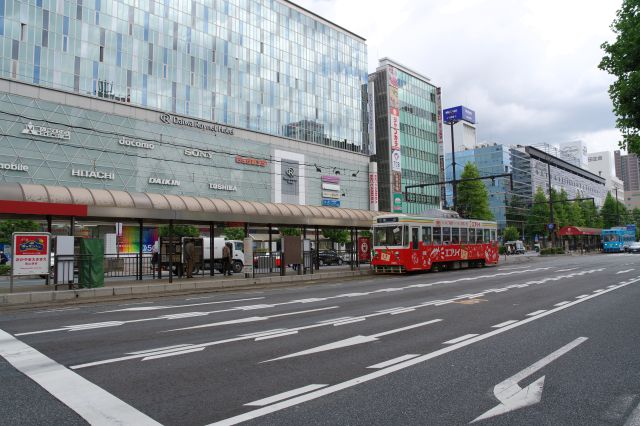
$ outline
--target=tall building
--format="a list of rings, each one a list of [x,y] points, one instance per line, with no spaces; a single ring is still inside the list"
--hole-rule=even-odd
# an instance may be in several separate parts
[[[580,140],[570,141],[558,144],[558,149],[559,153],[558,157],[562,160],[580,168],[587,169],[588,165],[588,151],[586,143]]]
[[[604,178],[606,182],[606,187],[609,192],[621,202],[624,202],[625,198],[623,181],[616,176],[614,172],[614,161],[612,152],[608,151],[588,153],[588,170],[595,174]]]
[[[212,196],[227,199],[281,202],[361,208],[369,208],[369,160],[363,91],[367,83],[367,46],[361,37],[286,0],[247,0],[240,2],[197,0],[188,2],[123,0],[84,2],[72,0],[32,1],[0,1],[0,39],[2,43],[0,70],[0,156],[0,181],[89,187],[140,192]]]
[[[636,191],[640,190],[640,162],[638,156],[635,154],[622,155],[620,150],[614,151],[615,162],[615,170],[616,176],[624,182],[624,191]]]
[[[440,208],[441,191],[438,184],[406,192],[407,185],[414,185],[440,182],[442,176],[440,158],[442,146],[442,126],[440,89],[428,78],[388,58],[384,58],[379,60],[379,65],[375,73],[369,75],[369,90],[373,95],[372,115],[375,125],[372,133],[375,138],[375,153],[371,158],[377,165],[379,210],[417,214],[429,209]]]

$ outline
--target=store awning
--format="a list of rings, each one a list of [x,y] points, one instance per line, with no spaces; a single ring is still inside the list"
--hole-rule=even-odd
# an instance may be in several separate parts
[[[229,200],[206,197],[151,193],[130,192],[117,190],[12,183],[0,184],[0,215],[27,215],[105,219],[121,220],[126,219],[139,219],[165,222],[171,220],[182,222],[202,223],[215,222],[241,222],[254,224],[332,226],[369,228],[376,216],[386,212],[373,212],[366,210],[248,201]]]
[[[601,235],[602,229],[596,228],[579,227],[573,226],[564,226],[559,231],[559,236],[572,236],[593,235]]]

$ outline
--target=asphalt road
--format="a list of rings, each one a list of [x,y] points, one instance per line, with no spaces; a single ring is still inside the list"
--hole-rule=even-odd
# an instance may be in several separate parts
[[[640,425],[640,309],[640,255],[594,255],[579,257],[538,258],[523,264],[418,275],[373,277],[365,280],[314,284],[308,286],[149,299],[0,313],[0,424],[140,424],[193,425],[249,423],[254,424],[452,425],[459,424]]]

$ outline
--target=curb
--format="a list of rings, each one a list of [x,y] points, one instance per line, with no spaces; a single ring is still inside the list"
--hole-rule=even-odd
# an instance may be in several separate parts
[[[275,284],[294,285],[333,279],[350,278],[372,275],[372,271],[368,269],[357,271],[342,271],[318,273],[305,275],[277,276],[254,278],[193,281],[183,282],[155,284],[147,284],[113,287],[104,287],[85,289],[12,293],[0,295],[0,308],[21,307],[62,304],[129,299],[151,296],[173,295],[189,293],[200,293],[209,291],[239,289],[257,286],[267,287]]]

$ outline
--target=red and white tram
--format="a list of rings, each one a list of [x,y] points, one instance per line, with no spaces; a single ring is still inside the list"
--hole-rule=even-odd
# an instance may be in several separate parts
[[[399,214],[389,214],[376,217],[373,227],[373,254],[372,263],[375,273],[397,273],[432,270],[436,272],[445,269],[455,269],[474,266],[481,267],[485,265],[498,263],[499,255],[497,238],[497,226],[495,222],[444,217],[422,217]]]

